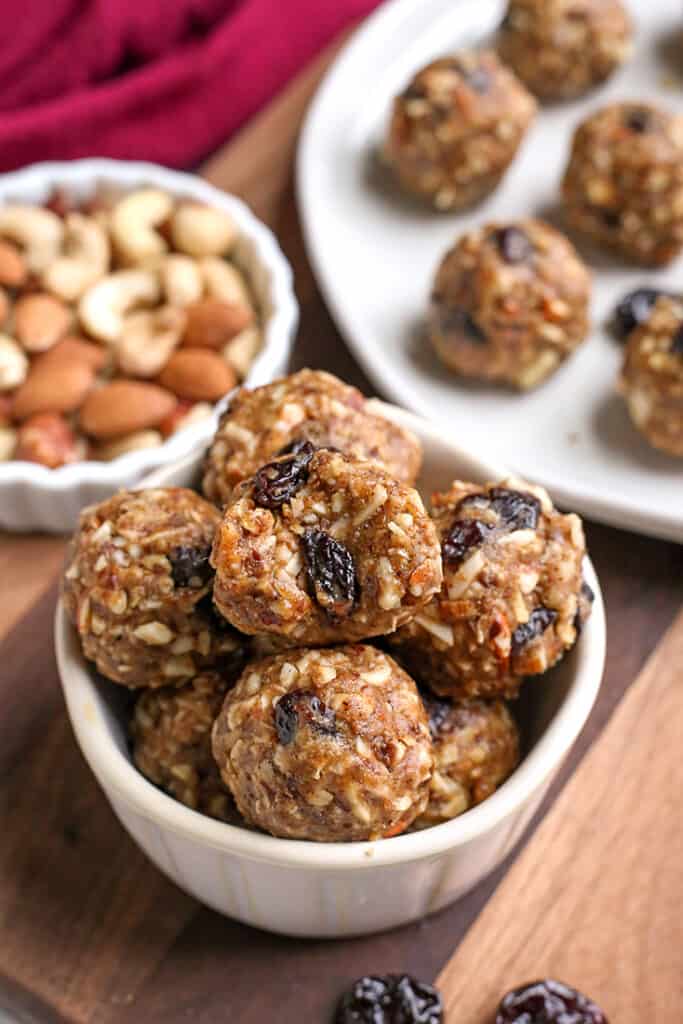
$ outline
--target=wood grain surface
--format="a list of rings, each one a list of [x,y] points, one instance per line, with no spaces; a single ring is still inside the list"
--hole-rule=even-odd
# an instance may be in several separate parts
[[[128,1024],[235,1021],[245,1024],[327,1022],[336,995],[353,978],[368,971],[408,970],[426,978],[434,977],[456,948],[506,873],[508,864],[454,906],[421,923],[379,936],[341,942],[288,940],[251,929],[207,911],[164,879],[143,857],[121,829],[76,748],[63,707],[52,651],[53,576],[62,555],[61,540],[12,537],[0,540],[0,659],[0,829],[0,1004],[21,1021],[120,1022]],[[292,365],[324,366],[371,392],[330,321],[308,268],[296,216],[291,178],[292,155],[302,111],[331,53],[327,53],[205,168],[213,183],[242,195],[276,230],[295,271],[303,318]],[[607,673],[595,711],[544,805],[543,815],[601,730],[680,607],[683,548],[588,523],[589,545],[605,591],[609,628]],[[545,891],[555,950],[576,942],[588,949],[585,929],[596,922],[571,910],[572,891],[562,879],[560,892]],[[513,937],[505,948],[512,981],[515,942],[531,943],[541,914],[537,902],[525,935],[512,930],[526,921],[519,883],[486,926],[485,941],[492,941],[501,921]],[[632,965],[631,951],[648,949],[649,963],[672,954],[651,944],[662,932],[633,936],[626,915],[619,946],[608,951],[615,965],[612,984],[598,991],[617,1012],[621,964]],[[641,699],[637,718],[616,727],[627,755],[630,728],[659,728],[658,716]],[[590,782],[570,803],[569,819],[579,816],[583,799],[590,806],[602,782]],[[558,844],[559,866],[550,860],[556,879],[566,857],[571,868],[577,832]],[[641,797],[659,805],[641,761]],[[459,1002],[448,1024],[479,1024],[479,1018],[461,1014]],[[457,969],[447,977],[449,997],[459,999]],[[669,1024],[680,1017],[641,1018],[638,1024]],[[614,851],[606,849],[605,876],[611,871]],[[545,835],[542,859],[552,854],[553,844]],[[680,659],[680,646],[669,649],[666,660]],[[663,864],[658,853],[641,871]],[[519,950],[521,968],[535,972]],[[622,1024],[633,1018],[616,1015],[611,1024]],[[536,836],[524,856],[535,856]],[[461,951],[476,957],[467,939]],[[487,976],[495,987],[503,975]],[[575,891],[585,901],[585,885]],[[616,931],[601,933],[616,941]]]
[[[683,918],[679,904],[683,893],[683,759],[680,755],[683,736],[683,618],[681,614],[624,699],[601,738],[584,761],[439,978],[445,998],[448,1021],[489,1021],[502,992],[539,976],[562,979],[590,994],[615,1024],[667,1024],[680,1020],[683,1003]]]

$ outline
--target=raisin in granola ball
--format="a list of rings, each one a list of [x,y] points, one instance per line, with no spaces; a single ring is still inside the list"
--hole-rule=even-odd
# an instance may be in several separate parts
[[[552,227],[538,220],[524,220],[508,224],[489,224],[464,235],[442,260],[434,282],[429,321],[429,338],[439,358],[450,369],[463,376],[508,384],[519,389],[530,389],[548,377],[587,336],[591,276],[569,241]]]
[[[383,153],[402,188],[442,210],[462,209],[479,201],[496,187],[513,159],[536,110],[536,102],[511,71],[501,64],[494,53],[471,51],[436,60],[419,71],[404,91],[395,99]]]
[[[629,336],[619,383],[619,388],[626,402],[633,423],[652,446],[670,455],[683,457],[683,301],[665,296],[658,299],[648,319]]]
[[[213,752],[224,780],[245,820],[277,836],[323,842],[368,840],[395,835],[406,829],[426,805],[433,762],[428,723],[415,683],[391,658],[373,647],[358,645],[319,649],[298,649],[251,663],[225,701],[213,730]]]
[[[412,484],[418,476],[422,457],[420,442],[413,434],[372,411],[373,406],[359,391],[325,372],[305,369],[299,372],[254,390],[242,389],[237,393],[221,420],[215,437],[209,449],[204,467],[203,490],[206,497],[220,505],[228,502],[237,484],[279,455],[293,452],[307,441],[318,448],[327,447],[378,463],[397,479]]]
[[[168,687],[142,691],[136,702],[131,723],[131,736],[134,762],[142,774],[183,804],[210,816],[228,822],[236,823],[239,819],[231,794],[222,781],[211,748],[211,731],[227,691],[234,680],[215,672],[207,672],[196,676],[191,682],[179,687]]]
[[[261,468],[250,480],[241,484],[232,503],[227,506],[213,546],[212,563],[216,570],[214,598],[218,610],[236,628],[247,634],[272,633],[288,639],[290,645],[353,641],[388,633],[407,621],[439,591],[442,575],[439,541],[418,493],[372,464],[308,445]]]
[[[192,679],[201,669],[229,664],[243,656],[244,642],[212,609],[210,594],[213,580],[209,557],[214,534],[221,517],[215,508],[192,491],[180,488],[153,489],[121,493],[82,512],[62,582],[64,606],[78,630],[84,654],[105,677],[129,687],[179,685]]]
[[[613,249],[627,260],[644,265],[661,265],[670,262],[679,252],[683,238],[683,117],[642,103],[619,103],[603,108],[580,124],[575,133],[562,187],[566,217],[569,224],[596,242]]]
[[[414,821],[414,827],[422,828],[448,821],[488,798],[510,775],[519,762],[519,730],[505,703],[499,700],[487,701],[477,699],[455,702],[423,691],[423,700],[428,717],[433,746],[435,765],[430,785],[429,800],[424,812]]]
[[[498,47],[500,55],[534,94],[543,99],[565,99],[583,94],[608,78],[632,53],[632,24],[622,0],[510,0],[500,33]]]
[[[481,697],[515,697],[525,676],[544,673],[574,644],[580,625],[590,610],[589,602],[580,602],[585,542],[581,520],[574,514],[560,515],[543,489],[513,479],[485,487],[455,480],[448,492],[434,495],[432,514],[442,541],[444,580],[441,592],[391,639],[405,666],[436,693],[456,698]]]

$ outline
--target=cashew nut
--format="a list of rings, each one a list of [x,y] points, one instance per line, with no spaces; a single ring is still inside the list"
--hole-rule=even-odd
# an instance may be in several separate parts
[[[248,326],[228,342],[223,349],[222,354],[224,359],[232,368],[241,381],[246,377],[254,359],[261,347],[262,339],[260,330],[253,326]]]
[[[27,376],[29,361],[19,345],[8,335],[0,334],[0,392],[12,390],[22,384]]]
[[[96,457],[104,461],[110,461],[123,455],[132,452],[160,446],[163,442],[163,436],[156,430],[147,429],[134,432],[98,446],[96,450]]]
[[[175,248],[184,253],[197,258],[223,255],[231,249],[237,237],[237,229],[231,217],[223,210],[194,203],[184,203],[176,208],[171,219],[171,234]]]
[[[160,274],[163,288],[166,299],[171,305],[183,307],[201,298],[203,291],[202,275],[196,261],[190,257],[178,254],[172,254],[165,258],[160,268]]]
[[[0,207],[0,237],[6,238],[20,246],[24,251],[28,266],[32,271],[40,272],[59,255],[64,229],[62,220],[53,212],[42,207],[16,204]]]
[[[78,314],[84,329],[92,336],[102,341],[113,343],[122,335],[125,314],[137,306],[154,304],[159,301],[161,290],[157,275],[151,271],[140,269],[115,271],[101,279],[84,292],[78,306]]]
[[[105,228],[94,218],[76,212],[66,215],[62,245],[62,255],[43,270],[42,281],[46,289],[65,301],[70,302],[77,300],[85,290],[106,274],[109,268],[110,252],[109,240]]]
[[[17,443],[17,432],[14,428],[8,427],[0,427],[0,461],[8,461],[13,457]]]
[[[185,327],[185,316],[182,310],[171,306],[165,306],[156,310],[139,312],[125,318],[122,333],[116,345],[116,357],[119,368],[123,373],[134,377],[147,378],[155,377],[162,369],[179,343]]]
[[[132,264],[149,263],[165,253],[168,248],[166,241],[155,229],[169,217],[173,209],[173,201],[167,192],[152,188],[138,190],[127,195],[117,203],[111,213],[110,226],[116,248],[126,262]]]
[[[219,258],[211,257],[199,260],[199,265],[207,294],[211,297],[228,303],[243,304],[252,309],[253,304],[250,293],[243,275],[233,264]]]

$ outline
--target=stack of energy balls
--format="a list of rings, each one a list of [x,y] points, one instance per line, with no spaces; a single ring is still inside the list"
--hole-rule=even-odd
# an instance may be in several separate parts
[[[539,101],[550,103],[580,97],[605,81],[633,52],[633,28],[623,0],[510,0],[493,50],[468,50],[437,59],[419,70],[394,101],[381,154],[402,191],[444,213],[461,211],[484,199],[499,185],[532,126]],[[461,235],[439,265],[430,296],[427,336],[440,361],[456,375],[527,391],[546,381],[588,336],[591,274],[567,236],[541,220],[526,218],[482,225]],[[679,254],[683,240],[683,118],[643,102],[613,103],[592,113],[575,131],[560,194],[567,228],[611,252],[615,258],[649,267],[664,266]],[[683,331],[683,305],[664,298],[651,324],[630,336],[618,387],[634,423],[652,445],[672,455],[683,455],[683,354],[678,332]]]
[[[449,820],[490,795],[512,772],[519,760],[519,732],[509,706],[527,675],[541,676],[571,648],[590,609],[590,591],[581,583],[585,539],[579,517],[557,513],[544,490],[514,480],[485,486],[456,480],[433,500],[429,515],[415,486],[422,454],[417,437],[378,414],[357,390],[322,372],[305,370],[252,391],[239,390],[221,421],[204,463],[202,492],[170,487],[122,493],[83,512],[64,575],[63,598],[86,655],[106,678],[137,692],[130,725],[134,761],[143,774],[175,798],[205,814],[284,837],[324,842],[378,839]]]

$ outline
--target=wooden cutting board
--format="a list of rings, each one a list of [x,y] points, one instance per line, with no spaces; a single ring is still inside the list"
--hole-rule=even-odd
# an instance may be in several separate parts
[[[447,1008],[447,1021],[456,1024],[488,1022],[501,995],[510,988],[539,977],[556,977],[585,991],[601,1006],[612,1024],[676,1024],[683,1020],[683,673],[683,618],[681,614],[630,690],[601,737],[585,759],[440,976]]]
[[[448,1024],[491,1024],[482,1014],[505,986],[550,968],[603,997],[615,1024],[680,1024],[680,1015],[631,1017],[618,996],[680,976],[680,940],[672,926],[654,928],[623,894],[627,870],[639,879],[630,896],[651,894],[675,907],[682,880],[663,861],[666,816],[655,815],[667,786],[680,786],[680,718],[658,699],[637,698],[636,712],[629,712],[631,697],[658,685],[638,682],[601,738],[613,712],[681,605],[683,549],[670,544],[588,524],[589,546],[606,595],[609,623],[608,665],[596,708],[543,808],[547,810],[594,740],[593,758],[615,747],[618,770],[576,777],[555,807],[566,809],[535,834],[509,875],[509,863],[455,905],[424,922],[382,935],[335,943],[295,941],[255,931],[202,908],[158,873],[122,831],[78,752],[64,710],[52,652],[53,577],[61,559],[62,541],[43,538],[0,537],[0,1009],[9,1008],[13,1019],[40,1024],[59,1021],[134,1024],[215,1024],[223,1019],[246,1024],[326,1024],[337,994],[360,973],[404,970],[432,979],[467,935],[443,980],[452,1008]],[[330,50],[203,170],[208,179],[241,195],[276,231],[293,266],[303,315],[292,366],[323,366],[367,390],[369,386],[332,325],[307,265],[293,198],[291,167],[298,127],[306,102],[332,54]],[[591,909],[606,906],[605,890],[618,904],[614,927],[597,920]],[[683,672],[679,621],[675,644],[656,657]],[[602,845],[593,833],[598,796],[598,820],[615,818]],[[625,774],[633,788],[604,789],[620,775],[622,753],[631,768]],[[650,751],[649,743],[678,729],[679,739]],[[641,827],[657,839],[634,846],[631,832]],[[576,947],[585,952],[581,960],[561,959]],[[665,692],[673,703],[676,689],[669,681]],[[603,967],[590,974],[593,956]],[[595,859],[604,858],[597,881]]]

